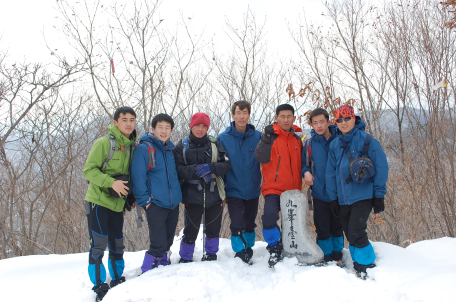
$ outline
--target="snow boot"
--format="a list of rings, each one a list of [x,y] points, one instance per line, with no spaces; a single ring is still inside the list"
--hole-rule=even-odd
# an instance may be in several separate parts
[[[160,257],[155,257],[151,255],[146,251],[142,266],[141,267],[142,273],[144,273],[159,266],[162,260],[162,258]]]
[[[186,260],[182,258],[180,258],[179,263],[190,263],[194,261],[192,260]]]
[[[96,293],[96,302],[102,301],[102,300],[105,296],[110,288],[108,284],[106,283],[104,283],[99,286],[95,286],[91,289]]]
[[[353,262],[353,264],[355,271],[357,277],[363,280],[369,279],[368,278],[367,269],[376,267],[377,266],[373,263],[368,265],[362,265],[356,262]]]
[[[342,260],[342,253],[341,251],[339,252],[333,252],[332,251],[331,256],[333,260],[334,261],[335,261],[337,266],[342,268],[346,266]]]
[[[283,246],[280,240],[279,243],[273,246],[268,245],[266,248],[269,251],[270,255],[268,262],[269,267],[272,268],[280,261],[282,260],[282,256]]]
[[[120,279],[116,280],[111,280],[110,283],[110,288],[112,288],[120,284],[125,282],[126,281],[125,277],[122,276]]]
[[[253,263],[253,261],[251,259],[253,255],[253,250],[250,248],[248,248],[244,251],[238,252],[235,254],[235,258],[239,258],[244,262],[247,264],[252,265]]]
[[[202,261],[216,261],[217,259],[217,255],[215,254],[216,255],[212,255],[205,253],[207,254],[204,254],[201,260]]]

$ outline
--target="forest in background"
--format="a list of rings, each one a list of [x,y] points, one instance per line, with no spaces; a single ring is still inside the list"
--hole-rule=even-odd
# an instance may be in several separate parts
[[[455,155],[456,141],[455,77],[456,63],[455,1],[409,0],[379,2],[356,0],[331,0],[325,3],[326,24],[315,24],[308,17],[288,25],[291,44],[297,52],[292,58],[281,58],[269,52],[263,20],[247,9],[241,24],[232,24],[227,18],[225,35],[232,47],[221,52],[210,42],[205,42],[198,33],[192,31],[190,20],[183,17],[178,31],[171,35],[157,15],[159,1],[138,0],[127,4],[104,7],[99,3],[82,2],[74,6],[62,1],[58,2],[62,38],[75,50],[69,57],[51,50],[54,60],[52,65],[28,62],[11,62],[6,51],[0,51],[0,259],[24,255],[87,252],[89,246],[87,224],[83,204],[87,186],[82,170],[93,141],[106,134],[116,107],[132,106],[137,114],[137,130],[140,135],[150,130],[151,119],[158,113],[166,112],[176,121],[172,139],[174,143],[188,135],[190,119],[194,112],[204,111],[211,117],[210,134],[215,136],[227,127],[231,119],[230,106],[237,100],[247,100],[252,104],[251,123],[261,130],[273,120],[275,107],[282,103],[291,103],[296,109],[297,125],[306,127],[309,110],[319,107],[332,111],[340,105],[350,103],[366,122],[368,131],[380,141],[388,157],[390,170],[382,225],[368,221],[369,239],[404,246],[422,240],[446,236],[455,237],[456,227]],[[140,230],[136,226],[136,212],[126,212],[124,236],[127,251],[136,251],[148,248],[148,232],[146,223]],[[221,236],[230,237],[228,212],[225,208]],[[260,203],[256,240],[262,240],[261,223],[262,203]],[[181,211],[177,232],[181,229],[183,216]],[[110,22],[100,22],[102,14]]]

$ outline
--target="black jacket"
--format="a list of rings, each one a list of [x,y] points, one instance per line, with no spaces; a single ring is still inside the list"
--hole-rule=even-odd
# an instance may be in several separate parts
[[[212,150],[211,143],[207,135],[200,139],[196,138],[190,133],[188,140],[188,148],[186,155],[187,164],[186,166],[183,156],[183,144],[182,140],[177,144],[174,150],[177,173],[181,182],[182,196],[182,203],[193,203],[203,205],[203,190],[201,189],[203,185],[203,180],[195,175],[195,166],[206,163],[211,167],[211,173],[213,173],[217,176],[221,176],[227,174],[231,168],[231,164],[226,151],[220,142],[216,141],[215,143],[218,150],[218,161],[214,163],[211,163],[212,155]],[[210,207],[215,204],[222,202],[216,186],[212,193],[210,190],[210,184],[205,184],[205,190],[206,208]],[[190,180],[197,180],[201,185],[190,183],[187,182]]]

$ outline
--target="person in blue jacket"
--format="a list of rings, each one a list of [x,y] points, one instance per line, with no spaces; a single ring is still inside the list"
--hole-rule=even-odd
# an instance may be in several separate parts
[[[365,124],[363,120],[354,114],[353,107],[345,105],[338,108],[335,113],[335,118],[338,128],[338,136],[330,145],[326,170],[326,189],[331,202],[331,209],[335,216],[339,216],[346,236],[349,242],[349,249],[353,262],[354,268],[358,275],[367,274],[366,269],[375,267],[374,262],[376,258],[374,250],[368,239],[366,230],[368,217],[373,208],[375,214],[384,211],[384,197],[386,193],[386,184],[388,176],[388,165],[386,156],[379,142],[365,131]],[[359,158],[368,134],[371,139],[367,155],[374,167],[376,172],[374,176],[360,183],[354,181],[350,169],[350,163],[347,155],[344,151],[344,141],[348,148],[347,150],[354,159]]]
[[[337,126],[331,124],[329,120],[329,114],[324,108],[317,108],[311,112],[309,117],[312,129],[311,132],[311,138],[306,141],[302,154],[302,174],[304,181],[311,189],[313,200],[313,213],[317,236],[317,243],[324,253],[324,262],[334,261],[340,262],[342,258],[342,250],[344,246],[343,230],[340,218],[332,215],[330,204],[331,200],[326,191],[326,167],[330,143],[336,138]]]
[[[146,251],[141,269],[143,273],[161,265],[166,265],[170,264],[170,247],[172,246],[179,215],[179,204],[182,200],[182,196],[181,189],[177,174],[173,151],[174,144],[169,140],[174,126],[174,121],[168,114],[157,114],[152,121],[152,133],[147,133],[142,136],[140,140],[140,145],[136,148],[131,165],[131,180],[132,188],[137,204],[145,209],[149,230],[150,248]],[[150,152],[153,152],[154,162],[151,162]]]
[[[230,227],[231,231],[231,244],[236,256],[246,263],[251,263],[253,252],[252,248],[255,243],[255,221],[257,214],[259,197],[261,194],[261,178],[260,165],[254,158],[255,150],[261,138],[262,132],[255,130],[254,126],[248,123],[250,116],[251,105],[246,101],[237,101],[232,106],[231,111],[233,120],[230,126],[222,133],[217,138],[221,143],[230,155],[231,163],[231,169],[225,177],[226,186],[225,190],[227,198],[228,209],[231,221]]]

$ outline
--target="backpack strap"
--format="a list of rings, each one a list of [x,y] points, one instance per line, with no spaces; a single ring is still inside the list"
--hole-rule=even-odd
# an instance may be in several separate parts
[[[116,146],[116,139],[114,135],[108,134],[107,136],[109,140],[110,144],[110,149],[107,157],[103,163],[101,169],[102,173],[105,173],[106,166],[109,160],[113,157],[114,151],[118,150],[118,148]]]
[[[148,166],[147,171],[151,169],[151,168],[155,168],[155,155],[154,157],[155,151],[155,147],[149,142],[145,141],[143,142],[147,145],[149,158],[149,162]]]
[[[347,158],[350,163],[351,164],[354,160],[354,159],[352,155],[348,146],[345,141],[342,138],[340,139],[342,143],[342,147],[344,150],[344,152]]]
[[[366,133],[366,135],[364,143],[362,147],[361,156],[363,157],[367,157],[368,152],[370,147],[371,139],[372,141],[372,136],[368,133]]]
[[[188,165],[188,163],[186,157],[186,153],[189,147],[188,142],[188,137],[185,137],[183,140],[183,154],[184,164],[187,165]]]

